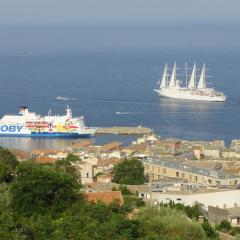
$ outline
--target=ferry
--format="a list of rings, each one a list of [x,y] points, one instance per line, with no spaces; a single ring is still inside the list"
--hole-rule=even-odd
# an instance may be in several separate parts
[[[176,62],[173,68],[173,70],[169,81],[168,78],[168,68],[166,63],[161,82],[162,83],[158,82],[158,87],[154,91],[158,93],[160,96],[170,98],[188,100],[202,101],[215,102],[222,102],[226,101],[226,95],[222,92],[217,91],[213,88],[208,88],[206,85],[206,79],[205,81],[206,76],[205,71],[207,70],[204,63],[203,66],[198,83],[196,81],[196,64],[194,64],[189,82],[188,83],[187,76],[187,67],[185,67],[186,79],[186,86],[181,86],[181,81],[177,79],[176,70]]]
[[[47,116],[43,116],[38,115],[34,112],[29,112],[28,107],[26,106],[21,106],[18,114],[14,115],[5,115],[1,118],[0,123],[0,136],[17,137],[43,137],[66,138],[74,138],[93,137],[97,129],[98,128],[86,127],[85,125],[83,116],[79,117],[73,117],[71,109],[67,106],[66,110],[66,114],[61,116],[57,115],[51,115],[51,110],[49,110]]]

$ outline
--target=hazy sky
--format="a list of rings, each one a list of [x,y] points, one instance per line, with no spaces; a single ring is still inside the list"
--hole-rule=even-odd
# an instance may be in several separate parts
[[[232,22],[240,20],[240,16],[239,12],[240,6],[240,0],[164,0],[103,0],[49,0],[0,0],[0,24],[14,24],[31,23],[35,24],[56,23],[74,23],[125,22],[177,22],[181,21],[208,22],[220,22],[228,21]]]

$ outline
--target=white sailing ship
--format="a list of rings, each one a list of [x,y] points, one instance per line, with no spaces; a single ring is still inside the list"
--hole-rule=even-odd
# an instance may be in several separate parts
[[[158,82],[158,88],[153,90],[161,96],[169,98],[182,99],[188,100],[207,101],[218,102],[222,102],[226,100],[226,96],[221,92],[216,91],[214,88],[208,88],[206,85],[206,68],[204,63],[203,65],[198,83],[197,84],[196,77],[196,64],[193,65],[191,76],[189,82],[186,80],[186,87],[181,86],[181,81],[177,79],[176,68],[176,62],[174,65],[171,76],[169,81],[168,67],[166,63],[161,82]],[[186,73],[187,69],[186,67]],[[186,74],[187,79],[187,73]]]

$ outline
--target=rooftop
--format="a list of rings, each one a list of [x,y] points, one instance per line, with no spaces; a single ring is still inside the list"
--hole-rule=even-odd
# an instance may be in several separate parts
[[[23,160],[28,159],[32,158],[31,157],[31,154],[28,152],[23,151],[18,149],[10,149],[10,152],[14,155],[19,159],[25,159]]]
[[[120,142],[115,141],[113,142],[112,142],[102,146],[102,149],[109,151],[114,150],[112,149],[117,149],[121,147],[122,147],[122,143]]]
[[[92,142],[88,140],[84,140],[86,141],[80,141],[73,144],[72,145],[71,147],[73,148],[77,148],[86,147],[92,146]]]
[[[123,198],[121,192],[122,191],[108,191],[106,192],[84,192],[83,195],[86,200],[90,202],[96,203],[98,202],[102,202],[106,204],[111,204],[109,203],[117,202],[121,205],[123,205]]]
[[[41,157],[37,157],[35,160],[36,163],[45,164],[51,164],[56,162],[56,159],[54,158],[49,157],[45,156],[39,156]]]

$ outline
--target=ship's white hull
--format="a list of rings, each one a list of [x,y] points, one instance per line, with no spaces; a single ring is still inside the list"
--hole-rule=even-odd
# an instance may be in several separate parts
[[[53,116],[50,115],[42,117],[28,111],[27,107],[22,107],[18,115],[4,115],[0,122],[0,136],[28,137],[54,137],[69,138],[86,137],[90,137],[94,135],[97,129],[98,128],[90,128],[85,126],[84,119],[83,117],[73,118],[71,110],[67,106],[67,114],[62,116],[57,115]]]
[[[213,102],[222,102],[226,101],[226,96],[224,95],[217,96],[215,95],[211,96],[211,94],[207,95],[204,94],[204,95],[197,94],[194,92],[190,90],[186,89],[180,89],[168,88],[164,88],[159,90],[153,90],[155,91],[161,96],[169,98],[179,99],[186,100],[204,101]]]
[[[87,127],[70,131],[56,131],[58,130],[49,131],[45,129],[30,129],[26,127],[23,125],[15,125],[13,124],[9,125],[0,123],[0,136],[17,137],[39,137],[66,138],[73,138],[90,137],[94,136],[95,132],[96,132],[97,128],[91,128]]]

